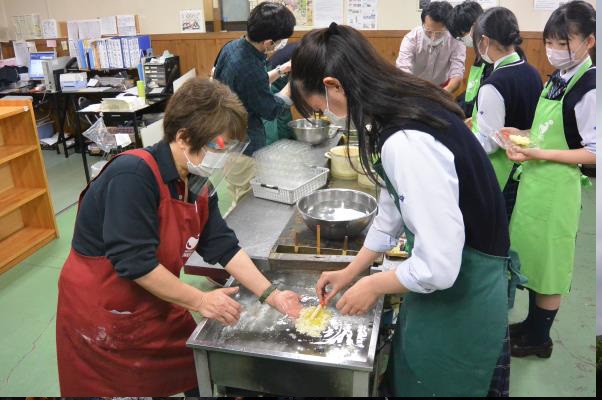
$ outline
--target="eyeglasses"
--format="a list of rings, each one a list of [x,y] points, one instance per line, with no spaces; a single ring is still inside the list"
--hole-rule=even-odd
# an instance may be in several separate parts
[[[448,31],[447,30],[437,31],[430,30],[428,29],[423,25],[423,29],[426,35],[432,39],[439,39],[443,37]]]

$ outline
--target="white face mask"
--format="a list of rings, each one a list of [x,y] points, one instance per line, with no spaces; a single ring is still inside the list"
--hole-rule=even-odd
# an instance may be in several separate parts
[[[481,57],[486,63],[490,64],[494,64],[494,62],[488,55],[489,47],[489,43],[484,53],[480,51],[480,45],[482,42],[482,38],[481,41],[479,43],[479,48],[478,50]]]
[[[576,54],[582,47],[586,43],[584,40],[579,47],[574,51],[569,52],[569,50],[559,50],[551,48],[546,46],[546,53],[549,61],[551,65],[560,70],[567,70],[575,66],[581,62],[577,59]]]
[[[470,33],[465,36],[461,38],[461,40],[466,47],[469,48],[473,48],[474,46],[472,35]]]
[[[346,126],[347,120],[347,115],[340,117],[335,114],[329,109],[328,89],[329,88],[325,87],[326,95],[326,108],[324,111],[324,115],[330,120],[332,125],[339,126],[343,128],[347,127]]]
[[[209,178],[216,170],[223,169],[225,164],[226,158],[223,154],[218,154],[207,151],[205,154],[201,163],[194,165],[190,160],[185,151],[184,154],[187,160],[187,169],[191,174],[207,178]]]
[[[429,37],[425,35],[425,39],[428,45],[432,47],[436,47],[440,45],[444,42],[445,38],[443,37],[436,40],[434,40]]]

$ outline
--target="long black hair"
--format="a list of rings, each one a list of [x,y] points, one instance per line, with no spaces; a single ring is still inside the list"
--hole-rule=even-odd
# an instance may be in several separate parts
[[[477,19],[473,33],[473,40],[475,49],[478,53],[478,45],[483,35],[497,42],[505,50],[513,47],[522,59],[526,59],[526,55],[520,46],[523,41],[517,19],[514,13],[510,10],[504,7],[494,7],[487,10]]]
[[[292,57],[291,86],[292,98],[299,112],[306,117],[310,116],[315,110],[306,102],[305,97],[315,94],[324,95],[326,90],[322,80],[326,77],[332,77],[339,80],[346,95],[348,108],[347,127],[353,122],[358,132],[362,168],[373,181],[378,182],[371,167],[374,156],[379,156],[379,134],[386,126],[410,120],[424,123],[436,129],[442,129],[448,126],[448,122],[432,115],[432,111],[422,104],[424,100],[429,100],[464,118],[464,114],[451,95],[436,85],[399,70],[391,63],[385,60],[359,31],[347,26],[342,26],[332,23],[329,28],[310,31],[305,35]],[[368,132],[367,124],[372,128]]]
[[[554,11],[546,24],[543,35],[544,41],[548,39],[554,39],[566,41],[570,52],[569,36],[573,35],[579,35],[586,38],[593,34],[596,35],[596,11],[592,5],[584,1],[573,1],[563,5]]]

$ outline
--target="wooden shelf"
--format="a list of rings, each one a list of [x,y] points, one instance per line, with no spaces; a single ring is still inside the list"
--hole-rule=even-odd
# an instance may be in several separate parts
[[[33,152],[37,150],[37,146],[33,145],[14,145],[10,146],[0,146],[0,165],[7,163],[7,162],[26,154]]]
[[[12,116],[20,114],[28,111],[29,110],[25,107],[21,106],[12,106],[8,107],[0,107],[0,120],[11,117]]]
[[[31,99],[1,99],[0,104],[0,274],[13,267],[58,236],[55,217],[49,193],[43,158],[41,153]]]
[[[0,260],[2,260],[2,264],[0,264],[0,273],[4,272],[52,240],[56,237],[56,231],[52,229],[26,227],[0,242]]]
[[[24,205],[41,196],[46,193],[46,189],[42,188],[35,189],[17,188],[13,188],[0,193],[0,218],[14,211]]]

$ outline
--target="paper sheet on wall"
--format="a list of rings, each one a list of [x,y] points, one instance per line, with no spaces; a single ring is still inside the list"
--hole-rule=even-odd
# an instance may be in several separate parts
[[[88,39],[97,39],[101,37],[101,24],[99,19],[92,19],[90,20],[81,20],[77,21],[78,26],[79,38],[83,40]]]
[[[110,36],[109,35],[118,35],[117,20],[116,16],[109,16],[107,17],[102,17],[100,18],[101,24],[101,33],[104,37],[104,35]]]
[[[119,36],[133,36],[137,35],[136,20],[134,15],[119,15],[115,18],[117,18],[117,28]]]
[[[79,29],[77,21],[68,21],[67,23],[68,37],[69,40],[78,40],[79,38]]]
[[[203,10],[199,9],[193,9],[189,10],[180,10],[180,28],[183,33],[205,32],[205,24]]]
[[[534,0],[534,9],[537,11],[553,11],[557,9],[558,7],[563,5],[571,1],[572,0]]]
[[[339,24],[343,24],[344,18],[344,9],[343,0],[314,0],[314,27],[319,28],[328,27],[333,21]]]
[[[48,39],[53,39],[58,37],[58,22],[54,19],[50,19],[46,20],[42,20],[42,34],[43,38]]]
[[[560,1],[558,0],[534,0],[534,9],[538,11],[552,11],[558,8],[559,6]]]
[[[370,29],[377,29],[377,12],[378,0],[348,0],[347,17],[347,24],[357,29],[369,30]]]

